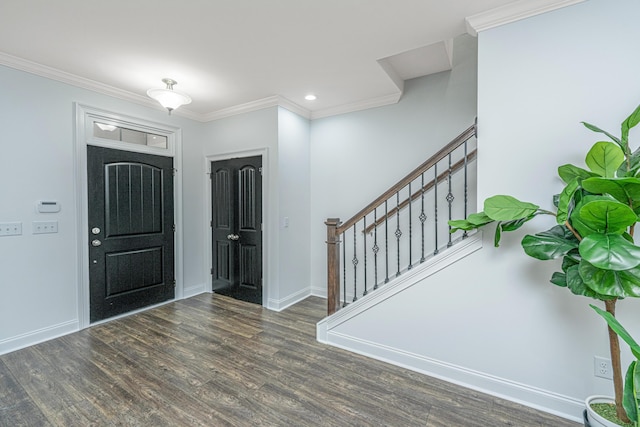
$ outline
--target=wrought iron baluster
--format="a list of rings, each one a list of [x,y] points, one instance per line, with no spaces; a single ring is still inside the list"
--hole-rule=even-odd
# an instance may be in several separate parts
[[[412,213],[412,194],[411,181],[408,185],[409,196],[408,201],[409,205],[409,263],[407,268],[408,270],[412,269]]]
[[[343,230],[342,236],[342,240],[343,244],[340,246],[342,246],[343,259],[342,266],[343,264],[343,307],[347,307],[347,291],[346,268],[346,246],[345,233]]]
[[[434,255],[439,254],[438,243],[438,190],[438,179],[437,162],[434,166],[434,176],[435,174],[434,183],[434,217],[435,239],[435,246]]]
[[[386,273],[385,282],[383,283],[388,283],[389,281],[389,261],[388,238],[388,200],[385,200],[385,257]]]
[[[448,159],[448,167],[449,165],[448,174],[448,193],[446,197],[448,204],[448,219],[451,220],[452,218],[452,203],[455,198],[452,192],[452,156],[449,152]],[[448,236],[448,240],[447,247],[452,246],[452,236],[450,232],[452,227],[449,224],[448,229],[449,231]]]
[[[421,263],[425,261],[425,222],[427,218],[424,208],[424,199],[425,195],[424,180],[424,172],[421,175],[421,213],[419,217],[421,224],[421,257],[420,261]]]
[[[374,210],[374,244],[372,249],[374,256],[374,290],[378,288],[378,271],[377,256],[379,249],[377,242],[377,206]]]
[[[400,239],[402,235],[402,231],[400,229],[400,224],[399,220],[400,214],[400,207],[399,192],[396,192],[396,213],[397,225],[396,229],[395,234],[397,241],[397,267],[396,278],[401,274],[400,269]]]
[[[353,239],[354,239],[353,244],[353,250],[354,256],[352,262],[354,269],[353,273],[354,277],[354,297],[352,301],[353,302],[354,302],[358,299],[357,296],[357,266],[359,262],[357,256],[357,249],[356,244],[357,240],[356,227],[357,229],[356,224],[354,224],[353,229],[354,234]]]
[[[363,254],[364,268],[363,272],[364,280],[364,289],[363,296],[367,295],[368,292],[367,287],[367,227],[366,214],[363,218],[363,248],[364,256]]]
[[[468,140],[465,140],[464,145],[464,218],[466,219],[468,215],[468,157],[467,152],[468,148],[467,146]],[[464,240],[468,235],[467,231],[465,230],[462,237]]]

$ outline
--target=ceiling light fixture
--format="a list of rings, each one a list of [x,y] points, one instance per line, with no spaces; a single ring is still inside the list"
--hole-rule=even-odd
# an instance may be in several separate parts
[[[151,98],[159,102],[163,107],[167,109],[170,115],[173,110],[183,105],[191,103],[191,98],[187,95],[180,92],[174,91],[173,86],[178,83],[170,78],[166,78],[161,81],[166,84],[166,88],[158,89],[149,89],[146,94]]]
[[[309,94],[305,96],[305,100],[312,101],[316,100],[317,99],[316,95],[310,94]]]

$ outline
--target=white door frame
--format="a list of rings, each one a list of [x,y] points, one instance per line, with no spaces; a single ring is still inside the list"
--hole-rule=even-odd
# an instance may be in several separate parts
[[[207,173],[205,178],[206,182],[204,186],[205,192],[204,199],[206,202],[204,208],[205,209],[204,216],[205,222],[204,229],[209,231],[205,240],[205,247],[204,251],[206,258],[204,263],[205,269],[204,273],[206,278],[206,287],[209,292],[212,292],[212,277],[211,273],[212,263],[212,230],[211,226],[212,222],[212,215],[211,180],[210,178],[211,170],[210,166],[211,162],[247,157],[261,156],[262,160],[262,261],[262,306],[267,308],[270,289],[268,263],[269,255],[268,246],[269,238],[268,227],[265,225],[270,223],[269,211],[268,207],[269,197],[265,197],[268,193],[270,179],[268,163],[268,148],[263,148],[224,153],[218,154],[206,155],[204,159]]]
[[[77,312],[79,330],[90,326],[89,307],[89,232],[88,215],[87,144],[123,150],[173,157],[174,171],[174,221],[176,225],[175,240],[175,277],[176,283],[174,300],[182,299],[184,290],[183,273],[182,170],[182,141],[180,128],[107,111],[75,103],[74,102],[76,131],[74,140],[75,148],[75,162],[74,179],[76,195],[77,239],[76,257],[77,284]],[[133,144],[125,142],[105,140],[93,137],[93,122],[97,119],[103,123],[121,126],[167,136],[168,147],[164,149]],[[116,316],[107,320],[112,320],[120,316]],[[129,315],[131,312],[121,316]]]

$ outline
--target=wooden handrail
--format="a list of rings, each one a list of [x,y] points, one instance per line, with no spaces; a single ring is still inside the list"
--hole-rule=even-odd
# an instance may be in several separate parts
[[[412,201],[420,197],[423,191],[427,192],[435,186],[436,178],[428,183],[422,188],[418,190],[399,204],[397,207],[393,207],[389,212],[376,220],[375,223],[371,224],[364,229],[362,233],[368,233],[381,224],[383,224],[387,219],[392,217],[408,205]],[[451,175],[464,167],[466,163],[474,160],[477,154],[477,150],[474,150],[466,156],[466,162],[463,158],[451,166]],[[438,175],[437,182],[444,180],[449,176],[449,168],[446,171]]]
[[[451,152],[462,144],[476,134],[476,125],[474,124],[467,129],[426,161],[377,198],[351,218],[336,228],[336,233],[340,234],[347,230],[355,224],[362,218],[370,213],[383,202],[399,191],[447,156]]]

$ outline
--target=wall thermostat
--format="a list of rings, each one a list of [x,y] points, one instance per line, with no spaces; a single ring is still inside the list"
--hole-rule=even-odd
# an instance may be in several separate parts
[[[38,201],[37,206],[37,211],[41,213],[55,213],[60,211],[61,209],[60,203],[56,201]]]

